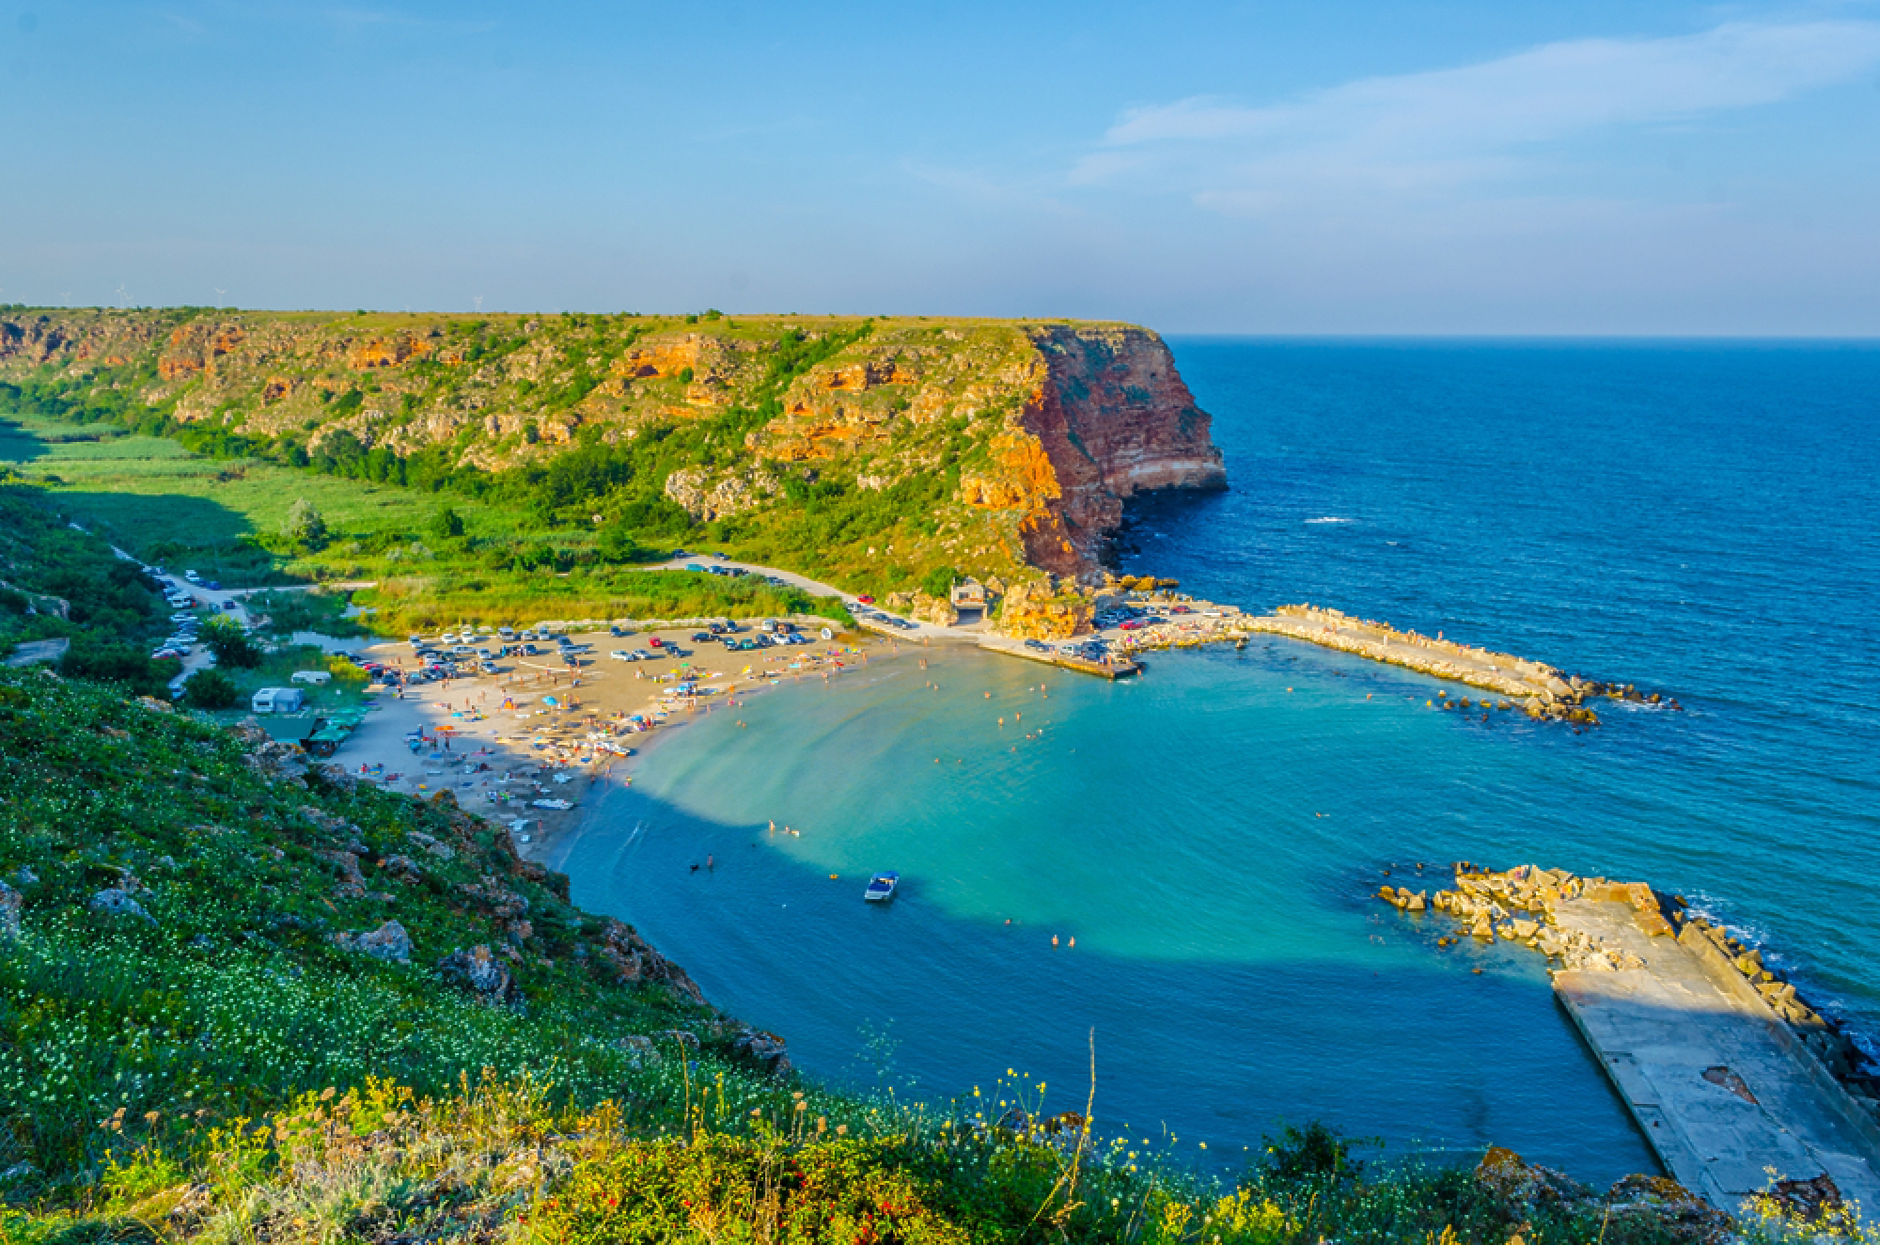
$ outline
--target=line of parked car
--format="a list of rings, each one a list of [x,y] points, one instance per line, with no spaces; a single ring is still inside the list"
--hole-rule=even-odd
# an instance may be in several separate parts
[[[917,623],[859,604],[850,608],[851,614],[858,619],[871,621],[905,631],[913,631],[918,629]]]
[[[790,586],[786,581],[776,576],[758,576],[758,573],[739,566],[710,563],[691,562],[684,565],[684,569],[689,572],[737,578],[748,576],[761,579],[767,585],[781,588]],[[726,555],[716,553],[709,556],[722,563]],[[676,558],[688,556],[684,551],[677,551],[672,555]]]
[[[162,580],[169,580],[171,585],[163,589],[164,599],[173,611],[170,618],[173,630],[151,654],[152,660],[183,659],[195,649],[199,641],[201,620],[195,611],[203,606],[203,602],[179,585],[160,567],[144,567],[146,572]],[[190,585],[220,591],[219,581],[204,582],[197,572],[189,569],[183,577]]]

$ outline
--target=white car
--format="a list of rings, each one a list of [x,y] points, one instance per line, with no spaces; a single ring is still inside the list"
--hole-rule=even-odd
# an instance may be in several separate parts
[[[639,655],[635,652],[627,650],[612,650],[609,655],[611,659],[623,661],[632,661],[639,660]]]
[[[198,584],[201,582],[199,573],[192,569],[185,572],[185,579],[192,584]]]

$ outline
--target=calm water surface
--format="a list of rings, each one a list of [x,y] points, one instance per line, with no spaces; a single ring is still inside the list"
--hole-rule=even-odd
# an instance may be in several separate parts
[[[792,684],[686,727],[639,762],[634,789],[609,794],[594,828],[561,851],[579,902],[631,919],[728,1011],[783,1034],[807,1070],[951,1097],[1014,1070],[1047,1080],[1056,1107],[1083,1106],[1089,1031],[1097,1033],[1098,1119],[1196,1154],[1233,1155],[1284,1120],[1320,1118],[1404,1150],[1462,1151],[1494,1141],[1591,1179],[1651,1168],[1650,1154],[1554,1001],[1532,952],[1434,945],[1442,920],[1403,918],[1368,897],[1382,879],[1462,857],[1645,878],[1710,907],[1773,947],[1813,993],[1880,1032],[1876,723],[1880,349],[1823,345],[1404,345],[1178,340],[1175,353],[1228,458],[1231,492],[1138,505],[1123,564],[1253,608],[1306,599],[1676,693],[1690,712],[1615,709],[1588,735],[1496,717],[1488,726],[1426,709],[1437,682],[1287,642],[1156,657],[1143,680],[1114,686],[964,650],[886,660],[834,685]],[[859,902],[865,873],[899,869],[904,893],[885,911]]]

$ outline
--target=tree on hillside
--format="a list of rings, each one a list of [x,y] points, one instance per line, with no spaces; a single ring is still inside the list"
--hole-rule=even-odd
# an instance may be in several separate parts
[[[325,544],[327,536],[327,527],[321,514],[309,500],[302,498],[293,503],[282,525],[282,535],[289,541],[306,550],[317,550]]]
[[[933,597],[944,599],[948,598],[952,587],[959,575],[955,568],[949,566],[937,568],[929,572],[923,577],[920,585],[923,590]]]
[[[240,693],[235,681],[221,669],[212,667],[199,670],[189,677],[183,688],[183,700],[187,707],[204,710],[216,710],[232,708],[239,703]]]
[[[213,654],[218,665],[227,668],[253,668],[259,665],[263,655],[261,649],[236,622],[225,617],[219,617],[209,622],[202,630],[203,641]]]
[[[461,517],[454,509],[447,507],[436,515],[430,526],[432,533],[440,538],[451,539],[461,538],[465,533],[465,525]]]

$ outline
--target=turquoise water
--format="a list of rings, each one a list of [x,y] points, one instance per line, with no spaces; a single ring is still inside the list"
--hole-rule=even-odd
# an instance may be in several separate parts
[[[1494,1141],[1591,1179],[1651,1168],[1649,1153],[1547,990],[1538,957],[1521,950],[1434,947],[1442,920],[1401,917],[1368,897],[1381,880],[1462,858],[1505,864],[1526,860],[1653,881],[1712,907],[1776,948],[1817,996],[1867,1024],[1880,1018],[1874,728],[1878,350],[1813,347],[1419,346],[1195,341],[1176,343],[1178,363],[1215,421],[1235,489],[1138,506],[1123,560],[1252,607],[1309,598],[1675,692],[1691,711],[1616,710],[1588,735],[1497,717],[1488,726],[1426,709],[1435,682],[1287,642],[1155,657],[1144,680],[1114,685],[963,650],[886,660],[833,685],[787,685],[684,728],[640,761],[634,789],[608,795],[593,830],[562,849],[579,901],[629,918],[731,1012],[786,1035],[800,1065],[824,1076],[893,1081],[945,1098],[1014,1070],[1049,1081],[1056,1106],[1082,1108],[1089,1031],[1096,1030],[1099,1120],[1229,1157],[1283,1120],[1322,1119],[1404,1150],[1462,1151]],[[904,893],[885,911],[859,902],[864,873],[898,868]]]

